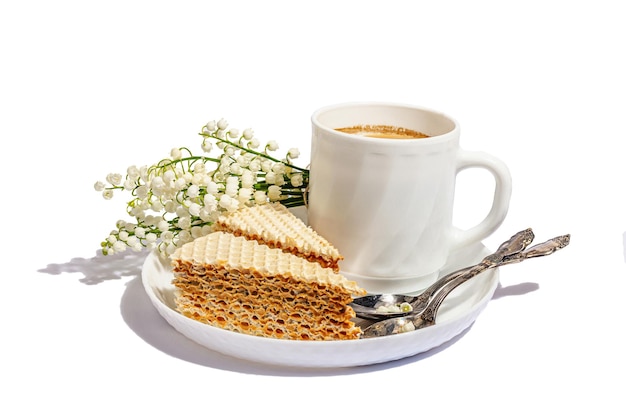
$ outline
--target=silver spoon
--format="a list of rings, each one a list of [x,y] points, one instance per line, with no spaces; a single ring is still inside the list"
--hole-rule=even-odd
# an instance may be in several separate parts
[[[355,298],[350,305],[360,319],[380,320],[395,317],[400,317],[409,314],[416,314],[424,310],[430,301],[439,290],[462,274],[474,267],[470,266],[453,272],[439,279],[418,295],[388,294],[376,294]],[[502,243],[496,251],[481,261],[481,265],[487,261],[492,267],[500,266],[507,258],[523,251],[534,238],[533,230],[529,228],[516,233],[508,240]]]
[[[489,259],[491,255],[482,262],[474,266],[469,268],[458,276],[439,291],[424,310],[402,317],[391,318],[377,322],[365,328],[360,338],[367,338],[385,336],[419,329],[431,326],[435,324],[437,312],[446,297],[457,287],[482,272],[493,267],[493,263]],[[524,251],[512,254],[510,258],[506,258],[500,265],[512,263],[517,263],[531,258],[549,255],[562,248],[568,245],[570,240],[570,234],[559,236],[542,243],[535,245]]]

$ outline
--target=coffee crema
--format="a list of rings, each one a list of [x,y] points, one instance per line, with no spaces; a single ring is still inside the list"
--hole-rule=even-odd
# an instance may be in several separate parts
[[[345,133],[373,138],[394,139],[415,139],[428,138],[429,136],[421,132],[401,127],[386,125],[358,125],[350,127],[336,128],[335,130]]]

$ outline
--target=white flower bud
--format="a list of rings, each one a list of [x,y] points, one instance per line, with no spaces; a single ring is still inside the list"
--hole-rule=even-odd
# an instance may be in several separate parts
[[[144,211],[141,206],[134,206],[129,212],[130,215],[139,219],[144,217]]]
[[[304,183],[303,176],[302,174],[294,174],[290,179],[291,184],[295,187],[301,187],[303,184]]]
[[[240,164],[236,163],[232,163],[229,168],[230,169],[230,173],[234,175],[240,175],[243,173],[243,169],[242,169]]]
[[[177,222],[177,226],[181,229],[189,229],[191,226],[191,218],[188,216],[182,216],[181,218],[180,216]]]
[[[137,237],[135,236],[129,236],[127,240],[126,241],[127,245],[131,247],[135,247],[139,242]]]
[[[164,208],[163,204],[158,200],[156,200],[150,205],[150,209],[155,212],[159,212],[163,210]]]
[[[129,178],[124,182],[123,186],[126,191],[132,191],[135,186],[135,185],[134,181]]]
[[[189,208],[189,211],[190,215],[195,216],[199,216],[201,208],[201,206],[200,205],[196,203],[192,203]]]
[[[206,207],[205,207],[200,210],[199,215],[200,219],[204,222],[209,222],[211,219],[211,215],[213,211],[217,208],[217,205],[214,206],[210,208]]]
[[[220,198],[219,202],[219,206],[227,210],[231,211],[232,206],[236,204],[237,204],[237,200],[236,200],[232,198],[228,195],[224,195]]]
[[[272,140],[268,142],[266,146],[266,149],[270,151],[276,151],[279,147],[277,142],[273,140]]]
[[[171,213],[175,213],[178,205],[175,201],[171,200],[170,200],[166,202],[164,206],[166,212]]]
[[[122,180],[122,175],[117,173],[111,173],[107,175],[106,180],[108,182],[111,184],[116,186],[121,184]]]
[[[250,171],[246,169],[241,176],[241,187],[244,188],[251,188],[254,186],[255,182],[255,178],[254,174]]]
[[[140,169],[140,177],[144,182],[148,182],[149,181],[148,174],[148,167],[146,166],[142,166]]]
[[[248,128],[243,131],[243,137],[247,140],[249,140],[253,138],[254,133],[252,129]]]
[[[195,239],[200,237],[203,236],[202,231],[202,227],[198,226],[193,226],[191,229],[191,236]]]
[[[275,185],[272,185],[268,187],[268,196],[270,200],[271,201],[275,201],[279,199],[281,194],[281,190],[279,186]]]
[[[134,181],[140,177],[140,171],[135,165],[128,167],[127,171],[127,175],[129,178],[130,179]]]
[[[204,197],[204,205],[207,210],[212,211],[216,209],[217,207],[217,200],[214,194],[206,194]],[[204,217],[203,220],[205,220]]]
[[[167,221],[163,220],[162,220],[158,223],[157,227],[161,232],[165,232],[169,230],[169,224]]]
[[[228,123],[225,119],[221,118],[217,123],[217,127],[221,130],[223,130],[227,128],[228,127]]]
[[[261,170],[261,162],[258,160],[260,159],[254,159],[250,161],[248,165],[249,170],[253,172],[257,172]]]
[[[181,159],[182,155],[182,153],[180,149],[178,148],[174,148],[170,150],[170,155],[173,160],[176,160]]]
[[[193,166],[193,171],[194,175],[197,174],[202,174],[206,173],[206,165],[205,165],[202,163],[195,163]]]
[[[218,184],[213,181],[211,181],[207,183],[206,188],[207,193],[210,194],[214,195],[218,193]]]
[[[290,150],[289,148],[288,154],[289,158],[294,159],[298,158],[300,154],[299,150],[296,148],[291,148]]]
[[[183,178],[178,178],[174,183],[174,188],[179,191],[183,189],[184,189],[187,184],[186,180]]]
[[[273,162],[269,160],[263,160],[261,163],[261,168],[263,172],[270,172],[272,169]]]
[[[241,188],[239,191],[238,196],[238,200],[243,204],[245,204],[251,199],[253,190],[249,188]]]
[[[257,139],[256,138],[252,138],[252,139],[249,143],[249,147],[252,149],[257,149],[260,145],[260,141]]]
[[[276,173],[281,175],[285,173],[285,165],[282,163],[277,163],[272,167],[272,171]]]
[[[118,241],[114,243],[112,249],[117,253],[123,252],[126,250],[127,246],[126,244],[120,241]]]
[[[164,183],[170,183],[170,182],[175,180],[175,172],[169,170],[165,172],[164,172],[162,176]]]
[[[239,155],[237,158],[236,162],[239,166],[243,167],[247,167],[249,163],[250,159],[246,158],[246,156],[244,155]]]
[[[198,196],[199,196],[199,192],[200,190],[198,185],[192,184],[187,190],[187,194],[189,198],[194,198]]]
[[[171,243],[173,239],[174,236],[172,232],[168,231],[161,233],[161,238],[163,242],[167,243]]]
[[[173,254],[175,251],[177,247],[175,245],[171,244],[171,245],[166,246],[165,252],[168,256]]]
[[[254,199],[256,204],[263,204],[267,202],[267,195],[262,191],[256,191],[254,194]]]
[[[151,187],[154,188],[159,188],[165,186],[165,183],[162,176],[157,176],[153,178],[150,184]]]
[[[149,189],[144,185],[140,185],[142,186],[137,187],[135,192],[138,198],[143,199],[147,197]]]
[[[209,121],[205,126],[206,130],[210,132],[211,132],[215,131],[217,126],[215,121]]]
[[[226,181],[226,187],[224,193],[230,197],[235,197],[237,194],[239,187],[239,181],[237,177],[228,177]]]
[[[188,210],[187,206],[184,205],[186,201],[184,201],[182,205],[177,206],[176,211],[177,212],[175,212],[178,217],[182,217],[188,215]]]
[[[209,141],[205,140],[202,144],[201,146],[203,151],[207,153],[211,152],[213,148],[213,143]]]

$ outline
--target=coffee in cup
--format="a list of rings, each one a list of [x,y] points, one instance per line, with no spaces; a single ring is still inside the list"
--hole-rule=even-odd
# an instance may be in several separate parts
[[[426,138],[429,136],[419,131],[406,128],[387,125],[356,125],[354,126],[338,128],[334,130],[350,134],[376,138],[393,139],[417,139]]]

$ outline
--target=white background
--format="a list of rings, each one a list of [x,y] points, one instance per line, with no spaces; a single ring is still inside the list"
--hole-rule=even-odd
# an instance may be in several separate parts
[[[623,415],[625,289],[624,124],[626,113],[625,15],[618,1],[303,1],[299,2],[191,1],[110,1],[103,2],[39,1],[3,2],[0,6],[0,131],[5,192],[0,207],[3,224],[3,294],[1,303],[0,415],[213,415],[217,414],[336,415],[360,414],[473,415]],[[180,145],[197,149],[199,128],[210,119],[226,118],[234,128],[253,128],[260,140],[277,140],[283,151],[298,146],[303,166],[308,162],[311,113],[319,107],[339,102],[368,100],[413,103],[446,112],[461,122],[463,148],[490,152],[508,163],[515,182],[509,215],[501,228],[483,243],[492,249],[516,231],[532,226],[539,241],[569,232],[572,244],[553,256],[502,269],[497,295],[467,333],[432,352],[396,362],[354,369],[300,370],[245,363],[206,350],[181,337],[164,322],[149,303],[139,280],[142,257],[104,258],[96,253],[101,242],[124,212],[125,199],[105,201],[93,189],[93,183],[130,165],[152,164]],[[459,177],[456,222],[467,226],[484,215],[491,185],[485,175],[467,173]]]

